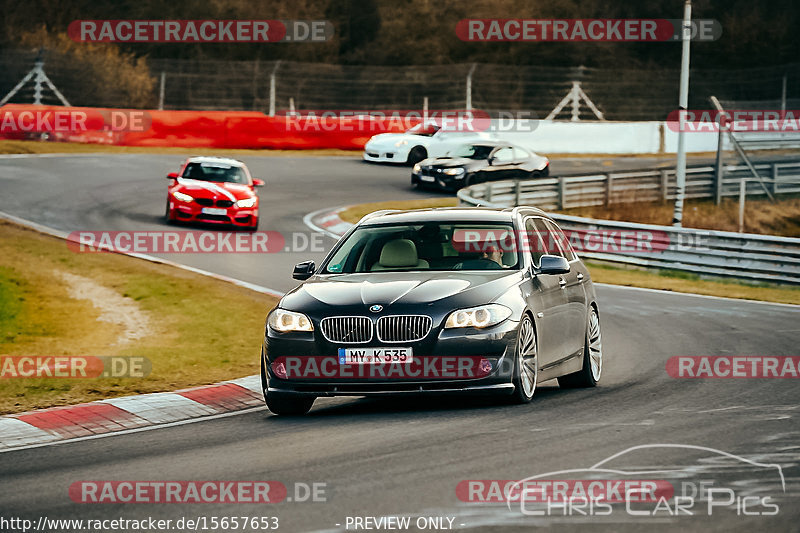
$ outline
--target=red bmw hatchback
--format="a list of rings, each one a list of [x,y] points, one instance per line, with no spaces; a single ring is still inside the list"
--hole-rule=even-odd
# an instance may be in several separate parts
[[[257,230],[259,217],[258,213],[259,201],[254,188],[265,185],[262,180],[252,178],[245,164],[238,160],[215,157],[192,157],[185,162],[179,172],[168,174],[169,183],[165,214],[166,223],[183,222],[191,222],[232,225],[253,231]]]

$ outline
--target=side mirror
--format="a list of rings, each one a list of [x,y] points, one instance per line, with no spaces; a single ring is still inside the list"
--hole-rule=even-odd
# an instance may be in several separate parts
[[[299,280],[305,280],[309,278],[314,274],[315,270],[315,265],[314,261],[306,261],[297,264],[294,268],[293,273],[293,278]]]
[[[538,274],[549,275],[567,274],[570,270],[570,266],[568,261],[564,257],[546,254],[540,257],[540,266],[538,270]]]
[[[265,183],[263,180],[255,178],[252,179],[253,185],[255,187],[262,187],[266,184]]]
[[[170,172],[172,173],[167,174],[166,178],[169,179],[178,179],[179,175],[175,172]]]
[[[496,159],[494,156],[490,156],[488,159],[488,163],[491,167],[493,165]]]

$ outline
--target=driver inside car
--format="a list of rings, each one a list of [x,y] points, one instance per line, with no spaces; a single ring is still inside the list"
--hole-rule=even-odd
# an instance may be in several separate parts
[[[501,248],[497,246],[489,246],[482,252],[482,258],[488,260],[493,261],[503,268],[506,268],[502,261],[503,252]]]

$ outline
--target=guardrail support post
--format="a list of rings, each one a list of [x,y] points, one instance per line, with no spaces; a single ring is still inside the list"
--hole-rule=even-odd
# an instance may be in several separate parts
[[[668,171],[663,169],[660,172],[660,195],[662,204],[667,202],[668,196]]]
[[[773,196],[778,194],[778,181],[779,169],[777,163],[772,163],[771,168],[771,173],[772,185],[771,187]]]
[[[722,197],[722,191],[724,175],[723,156],[724,129],[725,127],[721,113],[718,122],[718,142],[715,165],[714,183],[715,193],[715,205],[720,205]]]
[[[515,183],[514,204],[514,206],[519,206],[520,204],[521,188],[521,180],[517,179]]]
[[[744,214],[746,194],[746,179],[743,178],[740,180],[739,187],[739,233],[744,233]]]
[[[606,207],[610,206],[612,197],[612,187],[613,179],[612,174],[608,173],[609,174],[605,174],[606,178],[605,202]]]
[[[487,182],[484,186],[484,199],[487,203],[492,201],[492,184]]]
[[[559,210],[565,209],[565,191],[566,183],[563,176],[558,178],[558,201],[557,205]]]

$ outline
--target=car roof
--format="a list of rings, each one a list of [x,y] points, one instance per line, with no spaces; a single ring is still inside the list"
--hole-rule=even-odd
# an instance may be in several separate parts
[[[225,164],[230,166],[239,167],[245,167],[244,163],[238,160],[228,158],[212,156],[196,156],[190,157],[187,161],[187,163],[218,163]]]
[[[546,213],[537,208],[525,206],[511,208],[463,207],[433,208],[412,210],[387,210],[374,212],[363,217],[359,223],[369,225],[437,222],[513,222],[518,214],[527,215],[535,215],[547,217]]]

